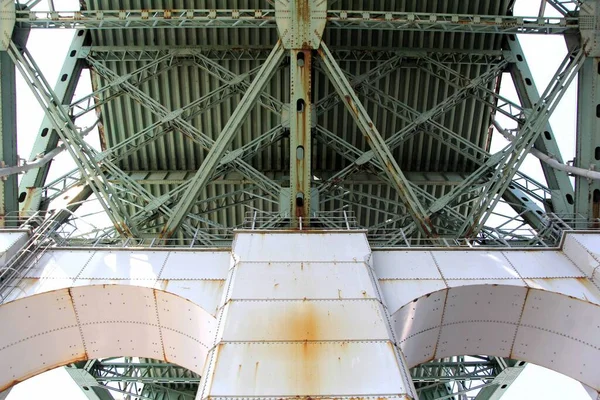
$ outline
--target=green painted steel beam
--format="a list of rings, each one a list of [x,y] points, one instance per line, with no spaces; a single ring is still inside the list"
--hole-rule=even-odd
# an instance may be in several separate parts
[[[470,215],[458,234],[467,236],[479,232],[500,199],[499,194],[504,193],[534,142],[541,133],[551,114],[581,66],[583,58],[583,50],[579,49],[568,54],[545,91],[540,102],[523,126],[517,139],[499,152],[493,155],[476,171],[460,185],[444,196],[438,199],[429,211],[433,213],[440,211],[449,204],[470,193],[474,193],[478,198],[476,207],[471,210]]]
[[[151,46],[93,46],[90,50],[91,56],[98,60],[119,62],[130,61],[144,61],[148,62],[156,60],[166,54],[173,54],[175,58],[192,59],[195,54],[201,54],[212,60],[231,60],[235,61],[250,60],[265,60],[268,56],[272,46],[257,44],[250,44],[242,48],[238,46],[214,45],[203,45],[191,47],[183,46],[161,46],[157,45]],[[331,48],[331,51],[337,61],[368,62],[378,61],[382,62],[398,56],[411,60],[417,60],[427,57],[442,63],[459,64],[481,64],[486,65],[496,62],[503,57],[503,52],[499,50],[466,50],[446,48],[437,49],[433,48],[414,49],[404,48],[379,48],[356,46],[350,47],[336,46]]]
[[[15,66],[8,53],[4,51],[0,51],[0,163],[7,166],[12,166],[17,165],[17,134],[16,111],[16,85]],[[14,218],[18,212],[17,187],[17,175],[8,176],[6,180],[0,180],[0,227],[5,226],[10,226],[15,223],[8,221],[4,218],[12,214]]]
[[[279,40],[271,54],[248,88],[246,92],[208,153],[202,165],[182,195],[160,235],[163,238],[171,237],[179,227],[197,199],[198,195],[211,178],[227,148],[236,134],[262,92],[281,62],[285,54],[282,44]]]
[[[17,26],[36,28],[81,28],[94,29],[191,28],[275,28],[275,9],[219,9],[162,9],[149,10],[133,9],[126,10],[29,11],[17,11]],[[328,29],[345,29],[411,31],[420,31],[513,34],[561,34],[577,31],[579,22],[577,17],[554,17],[450,14],[385,11],[342,10],[330,10],[327,15]]]
[[[70,377],[79,387],[83,395],[89,400],[114,400],[114,398],[107,389],[100,384],[89,372],[83,369],[75,368],[63,368],[68,373]]]
[[[318,51],[329,79],[357,125],[369,143],[375,156],[379,161],[388,177],[414,220],[418,230],[428,238],[437,235],[431,222],[425,215],[425,211],[393,156],[387,144],[383,139],[355,92],[350,83],[333,57],[326,44],[322,43]]]
[[[66,147],[75,163],[96,195],[98,200],[118,232],[125,237],[135,236],[135,229],[128,221],[128,217],[121,199],[115,195],[113,188],[107,183],[105,174],[102,169],[93,159],[94,150],[82,139],[66,110],[61,106],[60,102],[29,53],[26,49],[19,50],[13,41],[11,42],[8,53],[45,112],[52,122],[54,128]]]
[[[514,62],[510,64],[509,68],[518,96],[523,107],[531,111],[540,100],[540,96],[535,84],[533,76],[530,70],[517,35],[506,38],[506,42],[513,56]],[[547,163],[541,162],[541,166],[545,176],[548,186],[552,192],[552,211],[559,214],[572,214],[574,209],[574,193],[573,186],[567,172],[555,169],[548,165]],[[555,133],[548,122],[543,129],[543,134],[539,136],[535,142],[534,147],[544,153],[550,155],[559,162],[563,163],[560,149],[556,140]]]
[[[579,74],[579,87],[577,103],[578,111],[575,166],[583,169],[600,170],[600,58],[587,57]],[[575,176],[575,213],[587,219],[600,218],[600,181]]]
[[[62,106],[70,103],[85,63],[79,56],[86,40],[86,30],[76,30],[66,57],[64,61],[54,88],[56,99]],[[41,209],[42,193],[40,188],[44,186],[52,161],[38,168],[27,171],[22,177],[19,186],[19,204],[20,212],[24,215],[30,215]],[[38,131],[28,160],[33,161],[50,151],[56,148],[60,138],[50,118],[45,115]]]
[[[290,107],[289,112],[290,138],[289,147],[290,155],[289,159],[290,173],[290,198],[289,202],[290,212],[293,228],[301,218],[308,225],[311,214],[311,187],[312,175],[311,171],[312,159],[312,142],[313,108],[311,80],[313,73],[313,61],[312,50],[290,50]]]

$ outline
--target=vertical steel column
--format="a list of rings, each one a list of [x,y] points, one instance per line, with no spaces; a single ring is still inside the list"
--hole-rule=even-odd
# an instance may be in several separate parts
[[[575,166],[583,169],[600,170],[600,44],[598,40],[600,33],[600,0],[588,0],[583,2],[580,12],[580,41],[585,50],[586,57],[580,70],[578,84],[576,150]],[[600,217],[600,182],[577,176],[575,180],[575,212],[589,219]],[[571,44],[567,37],[567,47]]]
[[[15,67],[8,53],[4,51],[0,51],[0,163],[9,166],[17,165],[16,106],[16,94]],[[18,210],[17,195],[17,175],[13,175],[0,180],[0,226],[4,226],[8,225],[5,216],[10,213]]]
[[[576,166],[585,169],[600,170],[600,58],[594,57],[587,57],[579,74],[578,109],[576,144]],[[575,182],[575,212],[589,218],[600,218],[600,182],[582,177],[576,175]]]
[[[53,90],[62,105],[68,105],[72,99],[85,63],[84,59],[80,58],[80,52],[86,38],[86,30],[77,30],[74,35],[69,51],[64,61],[58,78]],[[19,192],[18,199],[21,214],[27,215],[40,209],[42,197],[42,191],[51,163],[50,162],[40,167],[27,171],[23,176],[19,185]],[[41,154],[45,154],[55,148],[59,140],[59,136],[53,126],[51,119],[45,114],[28,160],[33,161]]]
[[[510,64],[509,70],[515,86],[521,105],[526,109],[533,109],[536,103],[540,102],[540,96],[533,80],[532,74],[530,70],[517,36],[515,35],[508,35],[507,42],[510,50],[514,58],[514,63]],[[567,172],[556,169],[547,164],[542,162],[541,164],[548,186],[552,192],[552,205],[554,213],[565,214],[573,214],[574,194],[573,188]],[[538,137],[534,143],[535,148],[546,154],[550,155],[559,162],[563,162],[558,144],[549,122],[545,126],[543,134]]]
[[[386,308],[371,265],[372,255],[364,233],[348,231],[331,233],[276,233],[264,231],[237,232],[232,251],[234,262],[228,275],[221,303],[217,313],[217,328],[203,370],[196,400],[245,398],[290,400],[316,398],[371,398],[409,400],[417,398],[404,357],[397,343],[390,316]],[[307,260],[319,261],[317,266]]]
[[[309,223],[310,214],[311,184],[311,136],[312,114],[311,88],[312,64],[312,50],[290,50],[291,83],[290,132],[290,184],[291,192],[290,199],[291,203],[290,207],[293,227],[301,217],[305,224]]]

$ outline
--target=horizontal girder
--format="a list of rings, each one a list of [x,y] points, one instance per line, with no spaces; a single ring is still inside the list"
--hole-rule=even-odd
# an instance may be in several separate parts
[[[275,28],[275,9],[221,9],[217,10],[201,9],[135,9],[126,10],[37,11],[17,11],[17,26],[35,28],[64,28],[113,29],[152,28]],[[473,15],[387,11],[337,10],[329,10],[327,14],[328,29],[361,29],[451,32],[518,34],[561,34],[578,29],[578,17],[533,17],[490,15]]]

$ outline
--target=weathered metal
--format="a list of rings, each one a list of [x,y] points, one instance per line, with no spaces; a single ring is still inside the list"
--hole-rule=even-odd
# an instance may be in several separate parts
[[[159,359],[175,363],[198,373],[202,370],[203,364],[215,331],[215,318],[194,304],[178,296],[154,289],[120,285],[99,285],[56,290],[5,304],[0,309],[0,316],[3,322],[20,329],[5,330],[0,337],[0,351],[3,360],[11,360],[0,364],[0,391],[32,376],[61,365],[93,358],[109,357],[116,355],[133,355]]]
[[[198,398],[218,397],[373,396],[400,398],[413,395],[402,370],[435,359],[464,354],[482,353],[525,360],[565,373],[598,390],[600,377],[592,366],[599,346],[594,327],[600,323],[600,295],[596,273],[600,265],[600,242],[596,233],[568,233],[560,248],[531,250],[519,249],[435,249],[371,250],[363,232],[267,232],[238,232],[232,252],[185,250],[51,249],[29,269],[29,277],[21,282],[25,297],[0,306],[0,318],[15,328],[0,335],[0,357],[23,360],[4,373],[1,388],[51,367],[78,360],[115,353],[157,358],[183,366],[204,376]],[[48,339],[59,343],[50,352],[45,350]],[[184,298],[157,289],[177,292]]]

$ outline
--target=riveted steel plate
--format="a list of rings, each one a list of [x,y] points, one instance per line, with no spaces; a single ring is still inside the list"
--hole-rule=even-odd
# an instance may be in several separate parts
[[[503,285],[521,287],[527,287],[525,281],[519,278],[513,279],[462,279],[458,280],[450,279],[446,280],[447,286],[452,288],[455,287],[467,286],[480,285]]]
[[[0,232],[0,266],[4,266],[8,260],[16,254],[25,244],[29,238],[29,234],[26,232]],[[0,24],[2,23],[0,20]]]
[[[600,305],[600,291],[588,278],[547,278],[545,279],[526,279],[525,281],[530,288],[559,293],[591,303]]]
[[[104,321],[121,321],[129,323],[147,323],[158,324],[154,296],[154,289],[122,285],[100,285],[96,286],[90,286],[78,287],[71,289],[71,292],[80,324],[93,324],[100,323]]]
[[[407,368],[412,368],[421,364],[432,360],[435,354],[440,327],[436,327],[426,331],[424,331],[409,337],[400,343],[401,348],[407,364]]]
[[[58,330],[77,325],[77,321],[70,294],[68,290],[63,289],[40,295],[28,297],[20,300],[5,304],[0,307],[0,318],[3,328],[0,334],[0,348],[2,348],[23,339],[41,334],[48,331]]]
[[[275,2],[276,20],[279,36],[283,43],[285,49],[317,49],[321,42],[322,37],[327,21],[327,1],[323,0],[279,0]]]
[[[302,343],[231,343],[220,345],[216,357],[214,379],[209,393],[204,393],[206,397],[220,396],[227,397],[247,396],[267,397],[303,396],[325,394],[329,397],[350,396],[368,396],[376,393],[380,396],[406,393],[408,385],[400,369],[393,346],[390,342],[306,342]]]
[[[481,321],[463,322],[442,326],[435,356],[436,359],[445,357],[468,354],[479,354],[494,355],[502,357],[509,357],[512,343],[518,325],[508,323],[489,321]]]
[[[579,240],[586,237],[592,238],[592,241],[598,240],[596,235],[591,236],[583,235],[567,234],[563,246],[563,252],[579,269],[589,277],[593,275],[595,270],[600,266],[599,259],[594,258],[593,254],[589,252],[587,247]]]
[[[310,233],[306,234],[278,233],[263,234],[259,233],[237,233],[233,252],[240,261],[303,262],[323,262],[366,261],[371,252],[364,233]]]
[[[38,374],[68,363],[86,360],[88,358],[86,354],[78,327],[74,326],[58,330],[50,331],[17,343],[11,346],[0,350],[0,392],[10,386]]]
[[[519,279],[518,274],[510,264],[499,251],[437,251],[432,252],[445,279]]]
[[[188,280],[197,279],[226,279],[228,271],[232,262],[230,252],[221,251],[223,252],[171,252],[164,266],[160,279],[184,279]]]
[[[447,288],[443,280],[380,280],[379,284],[385,304],[391,314],[395,313],[400,308],[420,297]]]
[[[159,281],[159,287],[167,292],[175,294],[184,298],[199,306],[212,315],[216,315],[217,310],[221,303],[224,289],[225,289],[225,280],[171,280],[167,281]]]
[[[90,285],[111,285],[132,286],[136,286],[150,288],[160,288],[160,286],[156,280],[157,279],[144,280],[146,279],[112,279],[92,278],[90,279],[78,279],[74,280],[71,286],[76,287]]]
[[[43,279],[33,278],[25,278],[20,280],[16,288],[15,287],[3,302],[7,302],[28,296],[70,287],[73,286],[73,280],[69,278]]]
[[[403,341],[408,338],[419,333],[441,325],[447,290],[440,290],[427,296],[421,297],[407,304],[391,316],[392,324],[398,341]]]
[[[200,375],[203,373],[203,368],[207,360],[208,349],[198,341],[191,337],[185,335],[179,332],[168,329],[162,328],[161,333],[164,346],[164,355],[165,361],[179,365],[192,371]]]
[[[354,340],[389,340],[389,335],[383,309],[380,303],[374,300],[326,300],[322,301],[298,300],[294,301],[234,301],[227,303],[227,316],[223,330],[222,340],[229,341],[296,341],[337,340],[341,341]]]
[[[15,2],[12,0],[3,0],[0,4],[0,50],[5,51],[8,49],[12,35],[16,20],[15,6]]]
[[[430,251],[373,251],[372,260],[373,267],[379,279],[442,279],[438,269],[432,256]]]
[[[163,351],[154,299],[154,290],[146,288],[117,285],[109,286],[88,286],[71,289],[73,299],[87,350],[90,358],[99,358],[117,354],[122,355],[132,355],[161,359]]]
[[[190,337],[201,343],[207,348],[212,346],[216,332],[216,319],[210,314],[193,303],[185,299],[178,296],[160,291],[155,291],[156,303],[160,325],[166,327],[170,330],[178,332],[183,335]]]
[[[523,278],[549,278],[572,277],[581,277],[585,275],[563,254],[557,251],[506,251],[505,254],[515,268]]]
[[[534,328],[522,326],[518,329],[511,358],[527,361],[553,370],[571,377],[600,391],[600,375],[595,367],[600,357],[600,350],[578,341],[550,332]]]
[[[83,269],[85,265],[95,252],[91,251],[81,251],[49,250],[36,262],[25,276],[32,278],[70,278],[74,279]]]
[[[524,287],[520,287],[505,285],[498,286],[490,285],[476,285],[472,286],[466,286],[449,289],[445,309],[443,323],[444,325],[474,320],[491,320],[517,324],[519,320],[528,289]],[[466,354],[475,354],[473,353],[463,353]]]
[[[600,349],[600,306],[558,294],[540,290],[530,289],[524,309],[521,324],[525,326],[535,327],[546,331],[550,331],[562,336],[569,337]]]
[[[80,275],[80,278],[86,278],[91,279],[96,278],[105,279],[110,278],[136,280],[147,280],[156,279],[160,271],[167,256],[168,252],[114,251],[97,251],[89,261],[87,265]]]
[[[297,299],[308,298],[333,299],[356,298],[376,298],[376,292],[368,271],[369,267],[364,263],[265,263],[247,263],[241,262],[235,266],[235,280],[232,285],[229,298],[238,299]]]
[[[571,237],[575,240],[583,245],[590,254],[595,257],[596,260],[600,260],[600,239],[598,234],[578,234],[574,233],[572,234],[568,234],[567,237]]]

